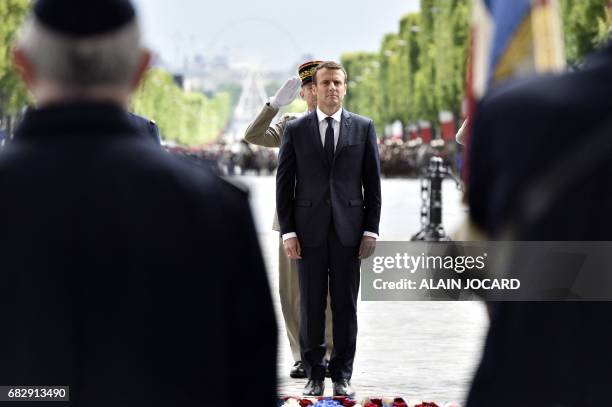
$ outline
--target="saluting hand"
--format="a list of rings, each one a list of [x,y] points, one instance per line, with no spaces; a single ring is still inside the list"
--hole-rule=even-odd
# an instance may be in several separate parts
[[[278,109],[283,106],[290,104],[296,97],[299,89],[301,85],[301,80],[297,77],[291,77],[284,83],[274,96],[270,98],[269,103],[273,108]]]

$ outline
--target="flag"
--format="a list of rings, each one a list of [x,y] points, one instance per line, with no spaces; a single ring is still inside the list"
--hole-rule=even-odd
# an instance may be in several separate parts
[[[468,128],[466,145],[468,145],[471,132],[470,126],[473,121],[469,119],[474,117],[477,102],[482,98],[490,87],[505,80],[531,75],[537,72],[562,71],[565,67],[565,59],[557,0],[474,0],[470,36],[470,48],[466,82],[466,93]],[[463,180],[467,180],[469,168],[464,165]],[[468,163],[469,148],[465,148],[465,162]]]

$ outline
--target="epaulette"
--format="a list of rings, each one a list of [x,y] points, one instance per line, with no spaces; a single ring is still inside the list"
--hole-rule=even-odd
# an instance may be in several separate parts
[[[297,119],[301,117],[303,115],[300,113],[285,113],[282,118],[286,121]]]

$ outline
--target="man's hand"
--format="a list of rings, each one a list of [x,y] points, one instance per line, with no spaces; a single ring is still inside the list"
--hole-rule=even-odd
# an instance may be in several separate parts
[[[359,250],[358,257],[360,259],[364,259],[370,257],[374,253],[376,246],[376,238],[369,236],[364,235],[362,238]]]
[[[270,98],[269,103],[273,108],[278,109],[283,106],[290,104],[294,100],[297,95],[297,92],[301,85],[301,80],[297,77],[291,77],[284,83],[274,96]]]
[[[290,259],[301,259],[301,249],[300,244],[298,239],[294,237],[291,238],[287,239],[283,242],[283,244],[284,248],[287,255]]]

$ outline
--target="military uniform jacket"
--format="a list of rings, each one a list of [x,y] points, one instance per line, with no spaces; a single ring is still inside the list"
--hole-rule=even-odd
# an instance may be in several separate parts
[[[284,114],[276,124],[270,124],[279,111],[267,104],[266,104],[255,120],[247,128],[244,139],[249,143],[265,147],[272,147],[270,148],[280,147],[282,140],[283,133],[287,123],[302,116],[304,114],[288,113]],[[277,212],[275,211],[273,223],[273,230],[280,231]]]

